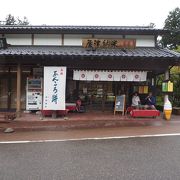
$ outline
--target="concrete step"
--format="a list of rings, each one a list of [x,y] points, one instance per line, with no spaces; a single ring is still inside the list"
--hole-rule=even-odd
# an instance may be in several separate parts
[[[149,120],[138,120],[132,119],[134,120],[60,120],[46,121],[42,120],[36,121],[15,121],[17,120],[12,121],[9,123],[1,123],[0,125],[0,129],[4,130],[5,129],[9,127],[13,128],[16,131],[37,131],[44,130],[42,131],[51,130],[60,130],[77,129],[96,128],[116,127],[135,126],[133,127],[140,126],[147,126],[151,124],[157,120],[152,119],[153,120],[147,119]],[[160,120],[158,120],[158,121],[162,121]]]

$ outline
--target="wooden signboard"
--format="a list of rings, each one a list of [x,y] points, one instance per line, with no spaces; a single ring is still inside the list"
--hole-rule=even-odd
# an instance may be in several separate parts
[[[82,39],[82,46],[85,48],[95,48],[93,49],[102,48],[128,48],[132,49],[136,47],[136,40],[134,39]]]
[[[123,112],[122,113],[122,115],[124,115],[125,105],[125,95],[119,95],[121,96],[116,96],[115,100],[114,111],[114,116],[116,112],[117,111]]]

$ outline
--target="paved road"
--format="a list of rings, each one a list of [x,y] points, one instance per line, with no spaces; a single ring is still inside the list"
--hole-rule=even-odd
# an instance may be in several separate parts
[[[15,144],[0,144],[0,179],[3,180],[76,180],[176,180],[180,180],[180,136],[173,136],[169,137],[154,137],[138,138],[120,139],[98,140],[71,141],[61,142],[50,142]]]

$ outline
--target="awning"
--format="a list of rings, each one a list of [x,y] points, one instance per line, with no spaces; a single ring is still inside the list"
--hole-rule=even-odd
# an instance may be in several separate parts
[[[88,57],[106,58],[104,57],[111,58],[117,57],[128,58],[163,58],[175,60],[175,59],[180,60],[180,53],[179,53],[165,49],[153,47],[140,47],[133,49],[95,49],[97,50],[86,49],[82,47],[74,46],[11,46],[6,49],[1,49],[0,52],[0,56],[19,56],[17,57],[26,56],[41,56],[46,57],[44,56],[50,57],[48,56],[54,57],[52,56],[71,57],[78,57],[76,58],[84,57]]]
[[[78,70],[74,70],[73,73],[73,80],[90,81],[136,81],[134,82],[146,81],[147,77],[147,71],[105,71],[107,70],[100,71]]]
[[[4,65],[11,64],[15,64],[20,63],[24,65],[28,64],[36,64],[49,66],[53,66],[57,65],[61,66],[65,66],[69,69],[80,70],[109,70],[132,71],[152,71],[157,74],[163,73],[170,66],[180,65],[180,53],[156,47],[140,47],[133,49],[117,49],[119,48],[111,49],[98,49],[94,50],[76,46],[10,46],[6,49],[0,49],[0,64]]]

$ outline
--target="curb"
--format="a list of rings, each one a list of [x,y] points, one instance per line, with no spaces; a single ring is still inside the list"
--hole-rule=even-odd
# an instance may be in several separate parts
[[[8,128],[12,128],[16,131],[47,131],[49,130],[54,131],[59,130],[78,129],[86,129],[99,128],[118,127],[132,127],[145,126],[149,126],[153,125],[154,122],[161,122],[162,124],[162,121],[157,119],[155,120],[148,120],[142,119],[144,120],[71,120],[51,121],[13,121],[9,123],[1,123],[0,125],[0,129],[4,130],[4,129]]]

